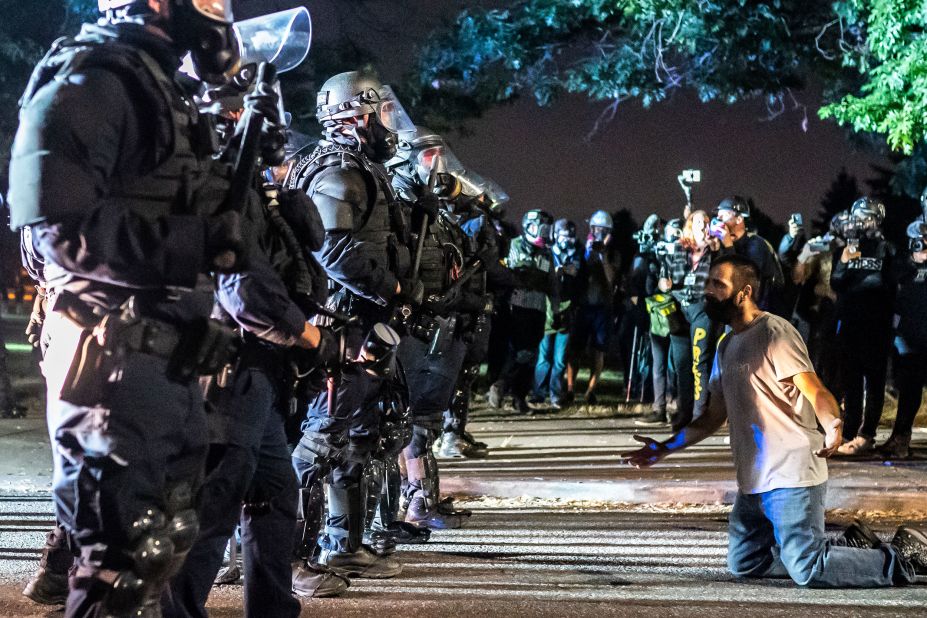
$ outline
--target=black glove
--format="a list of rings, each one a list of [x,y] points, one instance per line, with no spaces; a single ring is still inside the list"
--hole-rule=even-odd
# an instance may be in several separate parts
[[[431,295],[422,302],[423,307],[437,315],[443,315],[454,309],[460,299],[460,294],[459,289],[453,288],[444,294],[436,295]]]
[[[319,328],[320,340],[318,347],[316,349],[316,354],[318,366],[325,367],[333,367],[341,362],[340,353],[339,336],[334,333],[328,328]]]
[[[437,219],[440,208],[440,200],[437,195],[426,191],[415,203],[414,207],[419,216],[427,216],[429,223],[434,221]]]
[[[414,306],[419,306],[423,303],[424,290],[424,286],[421,281],[409,279],[399,279],[400,289],[395,298],[401,304],[406,304]]]
[[[261,133],[261,153],[265,164],[271,166],[282,164],[285,157],[284,148],[286,141],[286,125],[280,116],[279,97],[275,89],[268,84],[260,83],[253,91],[244,97],[244,105],[245,113],[236,130],[236,135],[244,131],[244,121],[250,114],[256,114],[263,118]]]
[[[460,183],[456,177],[448,173],[437,173],[435,192],[435,194],[445,198],[453,198],[458,196],[461,190]]]
[[[317,251],[321,249],[324,241],[325,231],[317,208],[313,201],[301,190],[290,189],[280,191],[277,196],[278,208],[279,213],[294,232],[298,240],[312,251]]]
[[[205,244],[206,270],[213,270],[224,273],[239,272],[248,266],[250,247],[250,239],[248,227],[238,212],[228,211],[218,215],[205,218]]]

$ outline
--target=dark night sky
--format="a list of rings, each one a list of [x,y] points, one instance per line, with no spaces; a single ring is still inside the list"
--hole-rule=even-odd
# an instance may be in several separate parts
[[[727,194],[736,193],[754,197],[758,205],[779,221],[784,221],[792,211],[802,211],[810,220],[820,199],[842,165],[861,181],[870,176],[869,164],[885,162],[871,154],[854,149],[836,125],[818,120],[811,104],[807,132],[802,132],[800,112],[789,112],[771,121],[762,121],[766,109],[758,102],[729,106],[699,103],[692,95],[680,94],[670,101],[644,111],[635,101],[622,105],[615,119],[588,144],[583,140],[604,105],[570,97],[543,109],[528,100],[491,110],[482,119],[471,122],[472,137],[448,136],[463,163],[498,181],[511,195],[513,213],[536,207],[581,221],[596,209],[628,208],[641,220],[651,211],[675,217],[684,199],[675,177],[685,167],[701,168],[704,180],[694,191],[696,206],[711,207]],[[378,68],[386,80],[396,80],[408,68],[416,44],[434,27],[474,2],[455,0],[385,0],[364,3],[371,15],[364,22],[378,26],[374,33],[345,18],[345,10],[335,11],[337,0],[305,1],[313,16],[316,39],[332,40],[346,33],[373,50],[380,59]],[[258,7],[281,8],[302,3],[291,0],[239,0],[237,14],[253,13]],[[806,94],[803,102],[813,103],[814,95]],[[485,2],[481,4],[503,5],[507,2]]]

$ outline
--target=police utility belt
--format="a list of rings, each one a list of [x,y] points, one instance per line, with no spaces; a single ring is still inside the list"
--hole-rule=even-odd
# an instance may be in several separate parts
[[[445,353],[449,348],[457,334],[458,318],[456,312],[446,317],[429,315],[423,312],[415,312],[410,317],[406,325],[409,334],[429,345],[427,354],[438,355]]]
[[[204,317],[182,326],[139,315],[134,297],[130,297],[117,312],[108,313],[101,318],[93,310],[74,295],[63,291],[56,298],[53,310],[66,316],[83,329],[79,348],[73,360],[62,393],[62,399],[78,405],[92,406],[101,402],[104,385],[108,382],[116,382],[124,367],[127,354],[136,353],[150,355],[167,361],[166,376],[175,382],[186,383],[198,376],[215,374],[232,361],[239,349],[240,339],[237,331],[218,322]]]

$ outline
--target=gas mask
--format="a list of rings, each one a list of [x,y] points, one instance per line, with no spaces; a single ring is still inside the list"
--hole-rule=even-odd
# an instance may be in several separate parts
[[[558,233],[556,240],[557,247],[562,251],[567,252],[574,248],[575,248],[576,241],[575,237],[564,231]]]
[[[528,242],[537,247],[546,247],[550,244],[552,229],[552,218],[549,214],[542,210],[531,210],[524,214],[522,221],[523,235]]]
[[[607,238],[611,233],[611,229],[597,226],[593,226],[590,231],[590,236],[594,242],[604,243]]]

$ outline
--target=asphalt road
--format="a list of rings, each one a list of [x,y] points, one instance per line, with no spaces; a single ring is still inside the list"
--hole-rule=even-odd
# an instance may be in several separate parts
[[[924,616],[927,606],[927,585],[894,590],[807,590],[781,580],[739,582],[730,577],[725,570],[726,538],[724,513],[681,514],[670,512],[504,508],[479,508],[465,529],[437,533],[426,546],[404,547],[398,556],[405,568],[399,577],[386,581],[356,580],[344,598],[305,602],[303,616],[531,616],[748,616]],[[0,498],[0,616],[56,616],[55,608],[39,607],[18,594],[36,563],[44,532],[52,523],[50,502],[46,496]],[[211,616],[240,616],[241,586],[216,587],[208,602]],[[879,531],[889,535],[891,525],[883,521]]]

